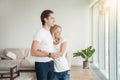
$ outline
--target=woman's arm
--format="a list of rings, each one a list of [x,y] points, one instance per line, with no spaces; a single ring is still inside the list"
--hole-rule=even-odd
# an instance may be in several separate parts
[[[64,56],[63,55],[66,49],[67,45],[66,41],[65,43],[64,41],[60,46],[60,51],[56,53],[60,56]]]

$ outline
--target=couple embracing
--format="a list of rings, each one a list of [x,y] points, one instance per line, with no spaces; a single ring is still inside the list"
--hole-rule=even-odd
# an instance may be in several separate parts
[[[40,19],[41,17],[42,27],[42,28],[37,31],[34,36],[31,49],[31,55],[35,57],[35,68],[37,80],[69,80],[69,68],[68,63],[66,58],[67,56],[66,49],[67,45],[66,41],[62,36],[61,38],[61,34],[62,28],[58,25],[54,24],[55,20],[54,16],[54,12],[50,10],[44,10],[41,14]]]

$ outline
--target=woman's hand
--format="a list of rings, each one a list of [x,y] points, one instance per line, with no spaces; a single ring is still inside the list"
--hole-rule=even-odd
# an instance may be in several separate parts
[[[53,59],[56,59],[60,57],[60,55],[56,53],[52,53],[51,56]]]

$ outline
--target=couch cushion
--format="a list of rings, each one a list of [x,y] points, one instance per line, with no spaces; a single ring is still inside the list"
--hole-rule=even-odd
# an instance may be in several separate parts
[[[28,55],[25,59],[29,61],[31,65],[34,65],[35,64],[35,60],[34,56],[31,56],[31,52],[30,49]]]
[[[34,63],[32,64],[26,59],[25,59],[21,61],[20,67],[23,68],[31,68],[35,67]]]
[[[15,54],[17,59],[24,59],[25,58],[25,54],[24,53],[25,49],[19,48],[7,48],[4,50],[5,54],[9,51]]]
[[[24,51],[24,56],[27,57],[28,56],[31,49],[29,48],[25,48]]]
[[[13,67],[17,65],[18,69],[19,69],[20,64],[21,60],[0,60],[0,71],[9,71],[11,67]]]
[[[28,67],[31,68],[29,67],[33,68],[35,65],[35,60],[33,56],[31,56],[31,53],[29,48],[28,50],[26,49],[27,52],[25,52],[29,54],[24,58],[26,59],[22,60],[21,65],[22,68],[25,67],[23,68]]]

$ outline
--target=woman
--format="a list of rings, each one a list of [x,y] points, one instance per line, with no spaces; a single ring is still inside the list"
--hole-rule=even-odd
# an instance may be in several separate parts
[[[69,68],[68,63],[66,57],[67,53],[66,55],[66,48],[67,44],[65,40],[65,39],[62,38],[61,35],[62,28],[58,25],[53,25],[55,26],[51,27],[50,31],[52,35],[54,43],[54,47],[56,55],[57,54],[59,54],[60,57],[54,60],[54,67],[55,71],[54,74],[55,72],[54,76],[54,80],[69,80]]]

